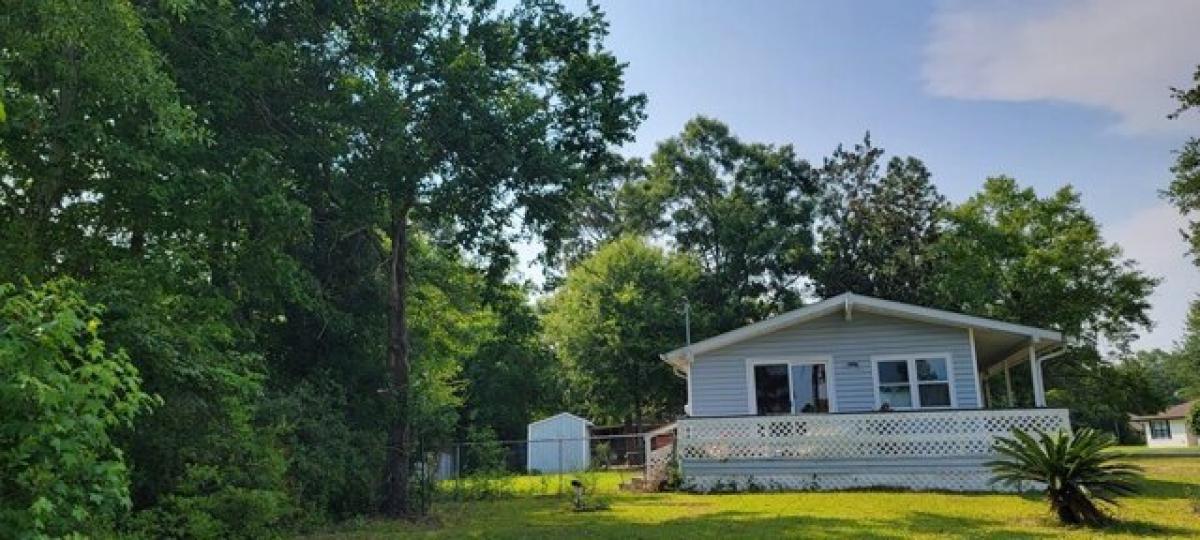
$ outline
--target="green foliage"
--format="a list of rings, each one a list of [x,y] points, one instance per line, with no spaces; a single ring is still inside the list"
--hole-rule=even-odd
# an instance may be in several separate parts
[[[1185,334],[1170,358],[1168,366],[1169,372],[1179,386],[1177,393],[1178,399],[1200,399],[1200,300],[1195,300],[1190,306],[1185,326]]]
[[[142,391],[139,374],[124,351],[110,349],[99,336],[101,308],[84,300],[76,282],[64,278],[37,286],[0,285],[0,495],[0,537],[52,537],[104,533],[130,508],[128,471],[123,454],[112,439],[116,430],[131,428],[133,421],[158,401]]]
[[[135,9],[127,2],[13,2],[6,4],[0,26],[5,43],[0,52],[0,71],[8,117],[0,127],[0,238],[4,239],[5,264],[0,270],[0,281],[19,281],[22,276],[35,278],[55,269],[84,270],[108,247],[106,235],[118,232],[109,227],[93,227],[97,218],[128,223],[137,207],[156,198],[153,179],[172,169],[168,159],[173,147],[196,142],[202,135],[190,111],[178,101],[175,87],[146,35]]]
[[[1176,161],[1171,168],[1174,178],[1164,192],[1165,196],[1185,215],[1200,211],[1200,138],[1190,137],[1177,153]],[[1176,118],[1191,110],[1200,109],[1200,65],[1193,74],[1194,87],[1185,89],[1173,88],[1172,94],[1180,106],[1170,117]],[[1190,220],[1188,230],[1183,231],[1185,238],[1189,240],[1194,263],[1200,266],[1200,221]]]
[[[492,286],[484,285],[481,308],[490,311],[496,318],[494,327],[479,335],[480,342],[475,353],[463,359],[463,372],[465,400],[462,421],[473,425],[489,427],[503,440],[524,439],[527,424],[536,416],[545,416],[560,410],[563,397],[557,360],[543,337],[542,323],[529,299],[529,288],[510,284]]]
[[[625,236],[606,244],[590,257],[571,268],[562,287],[545,303],[545,332],[566,370],[573,393],[567,401],[583,406],[590,417],[599,422],[621,422],[631,418],[639,426],[644,419],[662,418],[678,410],[683,401],[682,383],[657,356],[681,344],[684,329],[681,308],[684,297],[698,282],[700,272],[697,263],[686,255],[668,254],[636,237]]]
[[[672,239],[675,248],[696,258],[704,271],[692,299],[709,330],[699,335],[726,331],[800,305],[798,279],[811,269],[814,261],[812,229],[816,203],[816,180],[810,164],[798,157],[792,147],[742,142],[720,121],[698,116],[686,124],[681,134],[661,142],[651,158],[645,184],[628,192],[645,200],[632,204],[654,212],[644,217]]]
[[[461,474],[485,473],[484,474],[504,472],[505,466],[506,449],[498,440],[494,431],[487,427],[477,427],[471,426],[467,431],[461,453],[463,460]]]
[[[1188,427],[1192,432],[1193,435],[1200,436],[1200,400],[1193,403],[1188,412],[1185,422]]]
[[[378,506],[378,487],[382,481],[383,454],[375,450],[385,445],[385,425],[378,418],[372,423],[356,422],[351,405],[352,399],[345,387],[334,381],[333,375],[317,373],[311,380],[304,380],[290,387],[272,392],[260,415],[267,425],[277,426],[279,444],[286,449],[286,484],[304,513],[302,520],[318,522],[326,515],[334,519],[343,519],[366,514]]]
[[[1097,222],[1081,205],[1079,193],[1068,186],[1047,197],[1041,198],[1030,188],[1022,188],[1010,177],[989,178],[982,191],[950,212],[948,229],[938,243],[939,259],[945,262],[938,276],[938,304],[968,313],[1042,327],[1056,328],[1085,344],[1096,344],[1101,337],[1119,346],[1130,342],[1137,328],[1150,326],[1148,296],[1158,281],[1143,274],[1133,262],[1122,258],[1120,247],[1105,242]]]
[[[826,190],[821,209],[819,264],[813,275],[814,287],[819,294],[826,297],[848,291],[927,306],[936,303],[934,290],[940,265],[934,246],[938,240],[947,204],[932,183],[930,171],[916,158],[891,158],[882,177],[879,172],[883,149],[872,146],[869,136],[849,151],[839,146],[830,158],[826,159],[819,174]]]
[[[1070,408],[1075,425],[1086,426],[1110,432],[1123,442],[1138,442],[1140,437],[1138,430],[1128,430],[1128,414],[1152,414],[1162,410],[1173,402],[1173,397],[1160,383],[1153,369],[1135,357],[1113,362],[1102,359],[1093,348],[1080,348],[1072,351],[1060,361],[1051,362],[1043,366],[1046,379],[1052,387],[1047,390],[1047,401],[1051,406]],[[1020,384],[1028,386],[1023,380]],[[1025,405],[1033,406],[1031,401]]]
[[[1012,437],[999,437],[993,447],[1003,458],[986,463],[994,473],[994,480],[1021,488],[1027,483],[1041,486],[1053,512],[1065,524],[1099,524],[1107,521],[1107,517],[1098,506],[1098,502],[1117,505],[1117,497],[1136,493],[1141,470],[1138,466],[1119,461],[1123,456],[1107,451],[1115,442],[1111,436],[1086,428],[1073,433],[1066,432],[1048,433],[1035,431],[1036,438],[1018,428],[1012,431]]]

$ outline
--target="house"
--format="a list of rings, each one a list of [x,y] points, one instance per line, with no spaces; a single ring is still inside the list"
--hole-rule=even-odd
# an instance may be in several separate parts
[[[581,471],[589,468],[591,459],[589,439],[592,422],[576,415],[564,412],[527,424],[527,450],[526,467],[529,472],[555,473]]]
[[[1176,405],[1156,414],[1132,417],[1131,422],[1140,425],[1144,432],[1148,447],[1198,447],[1197,434],[1188,428],[1185,420],[1194,405],[1200,401],[1193,401]]]
[[[881,486],[918,489],[975,491],[995,489],[985,462],[995,457],[992,442],[1014,428],[1051,430],[1070,429],[1067,410],[1046,408],[1041,364],[1061,354],[1064,340],[1060,332],[847,293],[665,353],[661,356],[687,384],[686,414],[675,423],[675,448],[649,450],[647,479],[660,477],[669,450],[676,453],[685,485],[697,490],[763,488],[768,489],[839,489]],[[1016,370],[1027,370],[1032,402],[1027,408],[1001,408],[1017,401],[1014,383]],[[994,397],[986,380],[1004,381],[1000,395]]]

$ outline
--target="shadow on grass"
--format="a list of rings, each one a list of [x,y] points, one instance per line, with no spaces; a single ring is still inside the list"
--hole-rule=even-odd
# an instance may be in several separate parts
[[[437,538],[607,538],[623,540],[646,538],[726,539],[784,537],[807,538],[853,538],[887,540],[924,536],[958,539],[1034,539],[1059,537],[1071,531],[1144,536],[1191,536],[1194,530],[1137,520],[1125,521],[1094,529],[1057,527],[1048,512],[1039,524],[994,518],[949,515],[932,510],[915,510],[894,517],[834,517],[818,515],[780,516],[756,509],[710,511],[715,504],[702,497],[686,500],[675,500],[652,494],[622,496],[611,510],[589,513],[573,513],[568,502],[546,498],[528,498],[448,504],[441,507],[438,518],[419,524],[380,520],[352,529],[343,529],[318,538],[395,538],[415,535]],[[687,514],[655,521],[663,512],[683,512]],[[639,510],[631,516],[630,509]]]
[[[1155,536],[1187,537],[1194,536],[1196,531],[1140,520],[1128,520],[1115,522],[1099,529],[1110,533],[1125,533],[1140,537]]]
[[[1192,483],[1163,480],[1151,478],[1144,478],[1139,483],[1139,492],[1136,498],[1151,499],[1185,499],[1189,497],[1188,490],[1190,489],[1194,490],[1198,488],[1197,484]]]
[[[460,517],[444,524],[447,528],[423,527],[408,530],[449,537],[530,538],[612,538],[624,540],[634,538],[757,538],[780,537],[811,538],[847,538],[896,540],[922,534],[956,539],[995,538],[1033,539],[1054,537],[1052,533],[1030,532],[1000,520],[943,515],[935,512],[912,512],[900,517],[883,519],[816,516],[773,516],[754,511],[723,510],[706,514],[703,509],[714,505],[703,501],[673,501],[650,495],[621,498],[620,505],[640,506],[644,509],[676,507],[695,507],[701,513],[676,517],[653,523],[640,522],[623,518],[619,510],[589,514],[573,514],[564,505],[544,499],[472,504],[444,509]],[[465,511],[472,515],[458,514]]]

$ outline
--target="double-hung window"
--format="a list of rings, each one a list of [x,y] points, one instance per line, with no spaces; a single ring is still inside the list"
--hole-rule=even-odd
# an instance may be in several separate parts
[[[950,366],[948,355],[915,355],[907,357],[888,357],[874,359],[877,407],[886,406],[891,409],[926,409],[949,408],[953,406],[952,389],[949,370]]]
[[[1171,437],[1170,423],[1166,420],[1150,420],[1150,437],[1153,439],[1170,439]]]

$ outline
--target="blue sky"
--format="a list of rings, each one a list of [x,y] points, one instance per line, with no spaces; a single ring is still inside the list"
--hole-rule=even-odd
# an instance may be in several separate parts
[[[1183,257],[1184,246],[1176,231],[1185,221],[1160,199],[1157,192],[1168,183],[1172,153],[1189,133],[1200,134],[1200,121],[1164,119],[1172,107],[1167,86],[1186,84],[1200,59],[1200,2],[1098,0],[984,3],[862,1],[850,2],[652,0],[599,0],[612,26],[608,46],[628,64],[627,88],[649,96],[648,116],[627,154],[648,156],[657,141],[678,133],[688,119],[701,113],[725,121],[744,140],[794,145],[800,154],[817,163],[839,143],[856,143],[868,129],[875,143],[893,154],[918,156],[931,168],[939,189],[953,201],[965,200],[990,175],[1007,174],[1045,194],[1069,182],[1082,192],[1085,205],[1103,224],[1106,237],[1119,244],[1149,272],[1167,279],[1153,299],[1156,328],[1137,345],[1167,347],[1180,336],[1187,303],[1200,289],[1200,274]]]

